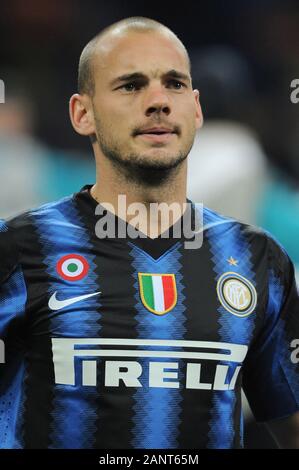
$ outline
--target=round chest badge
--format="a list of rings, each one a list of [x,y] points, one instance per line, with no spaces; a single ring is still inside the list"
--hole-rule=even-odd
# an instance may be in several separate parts
[[[224,308],[234,315],[241,317],[247,316],[253,312],[257,303],[257,295],[256,290],[252,283],[247,279],[239,274],[234,272],[228,272],[221,275],[217,283],[217,294],[220,301]]]
[[[58,260],[56,267],[58,273],[64,280],[71,281],[77,281],[83,279],[88,273],[89,269],[89,265],[87,261],[83,256],[76,254],[70,254],[64,256]]]

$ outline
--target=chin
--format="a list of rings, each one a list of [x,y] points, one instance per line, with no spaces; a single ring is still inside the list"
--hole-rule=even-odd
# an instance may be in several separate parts
[[[140,158],[143,159],[162,160],[166,160],[170,161],[175,160],[180,157],[181,153],[180,150],[173,150],[169,148],[163,148],[159,147],[161,148],[153,148],[147,151],[143,152],[140,153]]]
[[[175,167],[184,161],[186,157],[182,157],[182,155],[178,155],[170,157],[170,156],[166,154],[162,155],[158,155],[154,155],[156,156],[150,155],[141,157],[137,163],[141,166],[140,167],[156,169],[165,170]]]

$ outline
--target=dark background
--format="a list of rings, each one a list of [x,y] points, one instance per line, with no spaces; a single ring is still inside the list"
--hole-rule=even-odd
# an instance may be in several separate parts
[[[35,110],[35,132],[43,141],[52,146],[62,148],[72,148],[89,150],[89,142],[74,134],[68,115],[68,99],[76,89],[77,66],[80,53],[86,43],[102,28],[125,17],[138,15],[153,18],[165,24],[176,32],[189,50],[194,63],[194,85],[200,88],[205,119],[222,116],[233,117],[251,125],[258,133],[266,151],[272,161],[291,176],[299,178],[298,143],[299,111],[289,100],[291,79],[299,77],[299,2],[284,0],[237,0],[162,2],[153,1],[142,4],[138,1],[52,0],[10,0],[1,4],[0,27],[0,49],[1,77],[7,85],[7,89],[20,86],[33,101]],[[221,53],[225,52],[235,54],[237,74],[230,76],[223,59],[218,68],[218,76],[211,77],[213,71],[205,61],[210,52]],[[205,67],[198,71],[197,60],[198,56]]]
[[[24,104],[26,113],[27,133],[50,150],[52,162],[61,164],[61,155],[67,154],[67,169],[73,160],[89,163],[93,158],[89,140],[76,135],[69,122],[68,99],[77,89],[77,70],[80,53],[87,42],[103,28],[123,18],[131,16],[146,16],[162,22],[176,33],[186,46],[191,56],[194,87],[199,88],[204,116],[207,122],[215,119],[232,120],[247,125],[255,132],[268,160],[269,168],[277,169],[288,184],[288,188],[298,195],[299,171],[299,106],[290,102],[290,82],[299,76],[299,2],[286,0],[240,0],[151,2],[128,1],[62,0],[9,0],[1,3],[0,26],[0,78],[5,82],[6,100],[14,99]],[[249,419],[246,426],[246,445],[251,448],[258,447],[273,447],[274,443],[262,426]],[[5,153],[0,154],[0,173],[9,162],[5,161]],[[5,114],[5,105],[0,104],[0,133],[1,139],[1,112]],[[6,121],[3,132],[8,134]]]

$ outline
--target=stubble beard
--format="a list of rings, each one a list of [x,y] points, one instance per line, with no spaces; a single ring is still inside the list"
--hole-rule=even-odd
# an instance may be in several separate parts
[[[179,151],[175,157],[171,155],[166,155],[163,160],[158,161],[142,155],[135,153],[124,154],[115,141],[108,141],[99,119],[95,115],[95,121],[97,136],[96,136],[99,147],[104,155],[112,164],[117,173],[123,177],[128,182],[138,186],[147,187],[159,187],[172,180],[178,172],[181,166],[186,159],[191,149],[192,143],[187,152],[183,152]]]

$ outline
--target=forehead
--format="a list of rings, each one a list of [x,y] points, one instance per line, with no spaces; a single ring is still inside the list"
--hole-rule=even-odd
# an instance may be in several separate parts
[[[174,38],[158,32],[130,32],[118,37],[114,37],[106,38],[97,48],[94,58],[94,63],[95,81],[104,80],[113,80],[115,76],[136,71],[144,73],[155,78],[169,70],[174,69],[184,73],[189,74],[188,60],[185,51],[178,41]]]

